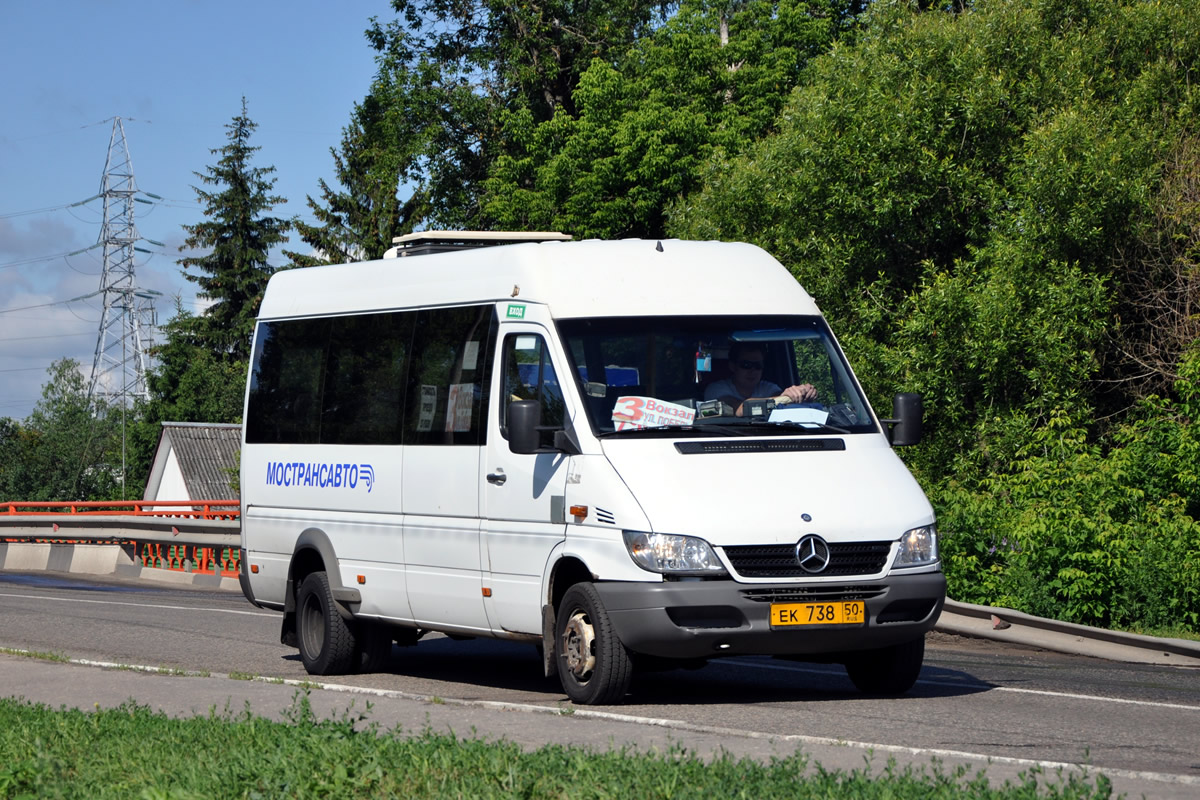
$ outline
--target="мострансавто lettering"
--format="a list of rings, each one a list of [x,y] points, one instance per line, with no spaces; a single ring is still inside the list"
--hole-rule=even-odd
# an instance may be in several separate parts
[[[295,486],[325,488],[344,488],[355,489],[361,481],[370,493],[374,480],[373,467],[368,464],[313,462],[287,462],[273,461],[267,463],[266,485],[288,487]]]

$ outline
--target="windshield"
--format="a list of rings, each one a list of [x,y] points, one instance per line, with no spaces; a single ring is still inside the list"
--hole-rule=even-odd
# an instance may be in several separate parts
[[[570,354],[590,424],[598,435],[649,434],[677,434],[680,430],[727,435],[771,433],[873,433],[878,431],[867,405],[823,319],[815,316],[707,316],[703,317],[632,317],[559,320],[558,328]]]

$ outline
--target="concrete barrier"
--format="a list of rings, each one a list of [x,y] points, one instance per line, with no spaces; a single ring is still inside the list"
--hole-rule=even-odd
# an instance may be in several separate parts
[[[122,565],[133,565],[133,559],[123,547],[114,545],[67,543],[0,543],[0,570],[35,571],[44,570],[88,574],[112,574]]]

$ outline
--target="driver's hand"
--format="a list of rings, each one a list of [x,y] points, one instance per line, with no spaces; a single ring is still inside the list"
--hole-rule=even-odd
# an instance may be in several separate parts
[[[790,386],[783,390],[783,394],[793,403],[814,402],[817,398],[817,390],[810,384],[804,384]]]

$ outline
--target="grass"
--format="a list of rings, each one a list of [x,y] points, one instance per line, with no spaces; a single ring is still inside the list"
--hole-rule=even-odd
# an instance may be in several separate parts
[[[0,653],[48,661],[68,663],[71,660],[65,654],[52,652],[31,651],[4,647],[0,649]]]
[[[36,797],[57,798],[302,798],[583,798],[687,799],[860,798],[870,800],[1055,798],[1061,800],[1110,797],[1111,788],[1105,777],[1030,771],[1015,781],[992,787],[983,773],[943,769],[935,761],[926,769],[898,768],[894,763],[848,771],[826,771],[800,754],[763,763],[725,756],[707,761],[678,748],[661,755],[626,751],[594,752],[575,747],[549,746],[528,753],[512,743],[463,739],[428,731],[415,736],[380,730],[367,720],[369,713],[318,722],[304,693],[298,693],[284,723],[242,713],[175,719],[134,704],[98,711],[56,710],[12,699],[0,700],[0,798]]]
[[[1200,641],[1200,633],[1185,627],[1179,626],[1167,628],[1133,628],[1128,632],[1161,638],[1173,638],[1194,641]]]

